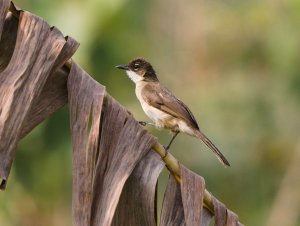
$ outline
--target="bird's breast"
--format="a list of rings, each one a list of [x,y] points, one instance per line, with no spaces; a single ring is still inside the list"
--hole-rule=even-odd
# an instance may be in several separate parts
[[[166,127],[166,123],[171,116],[168,114],[152,106],[145,101],[142,95],[142,91],[145,85],[146,85],[144,82],[140,82],[136,84],[136,87],[135,92],[138,99],[139,100],[142,107],[142,108],[148,117],[159,127]]]

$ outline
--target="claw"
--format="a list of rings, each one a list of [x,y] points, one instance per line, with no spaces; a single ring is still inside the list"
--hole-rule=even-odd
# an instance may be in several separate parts
[[[139,124],[143,126],[146,126],[147,124],[147,123],[143,121],[139,121]]]

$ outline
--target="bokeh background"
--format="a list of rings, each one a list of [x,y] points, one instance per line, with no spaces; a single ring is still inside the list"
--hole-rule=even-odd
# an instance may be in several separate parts
[[[63,32],[79,41],[81,45],[74,58],[82,67],[98,81],[105,86],[110,94],[133,113],[137,120],[147,120],[135,96],[133,83],[120,71],[113,67],[118,64],[125,63],[136,57],[145,57],[153,64],[162,82],[190,107],[204,132],[212,139],[230,161],[233,166],[225,169],[202,143],[185,135],[180,135],[170,151],[184,164],[205,178],[207,188],[218,198],[239,215],[240,221],[247,225],[282,225],[289,226],[300,225],[300,181],[298,167],[300,160],[300,60],[300,0],[276,1],[265,0],[239,1],[203,1],[156,0],[148,1],[126,0],[14,0],[19,7],[40,16]],[[65,107],[39,126],[19,144],[17,153],[6,191],[0,193],[0,226],[71,226],[71,147],[68,108]],[[158,131],[150,127],[149,131],[159,138],[161,143],[167,143],[171,136],[166,130]],[[166,170],[160,179],[159,194],[160,204],[167,176]]]

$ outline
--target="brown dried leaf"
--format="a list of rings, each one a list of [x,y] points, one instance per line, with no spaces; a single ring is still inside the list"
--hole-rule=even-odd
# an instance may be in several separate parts
[[[47,118],[66,104],[68,100],[67,86],[67,82],[69,73],[69,69],[65,67],[62,67],[65,63],[76,51],[79,46],[78,42],[70,37],[66,37],[66,42],[57,59],[53,67],[53,71],[47,80],[42,92],[39,96],[35,98],[31,109],[24,122],[20,136],[21,139],[26,135],[35,127]]]
[[[174,177],[170,175],[169,178],[168,184],[165,192],[162,209],[161,216],[161,226],[185,226],[184,213],[184,211],[182,201],[180,188],[180,184],[177,183]]]
[[[182,180],[180,184],[177,182],[173,176],[169,176],[169,180],[165,194],[162,210],[161,217],[161,226],[182,226],[187,225],[200,226],[209,226],[212,216],[210,212],[205,208],[203,208],[203,197],[205,186],[204,179],[189,170],[181,165],[181,176]]]
[[[227,211],[226,206],[214,197],[213,197],[212,201],[214,209],[215,219],[215,225],[218,226],[225,226],[227,222]]]
[[[91,225],[110,225],[125,182],[143,156],[147,154],[156,141],[153,137],[148,134],[146,130],[142,127],[133,118],[123,107],[109,96],[107,96],[103,113],[103,120],[101,134],[100,148],[95,177],[94,190],[94,196],[92,210]]]
[[[182,201],[184,209],[184,211],[186,226],[191,226],[200,225],[201,221],[202,212],[203,206],[203,200],[205,188],[205,182],[203,178],[186,168],[186,167],[182,165],[180,166],[181,170],[181,187]]]
[[[213,217],[212,213],[206,208],[203,208],[201,220],[201,226],[209,226],[211,221]]]
[[[27,12],[21,12],[19,26],[15,48],[11,59],[8,65],[0,74],[0,160],[0,177],[5,181],[7,180],[15,153],[15,148],[22,129],[22,125],[32,106],[35,98],[39,96],[49,75],[52,71],[56,61],[66,41],[59,33],[54,30],[50,30],[49,25],[39,17],[33,15]],[[2,181],[2,190],[5,185]]]
[[[10,0],[1,0],[0,3],[0,38],[1,40],[1,36],[5,20],[6,16],[10,6]]]
[[[226,226],[238,226],[239,224],[238,220],[238,216],[233,212],[232,211],[227,209],[227,222]]]
[[[151,226],[155,226],[157,222],[156,211],[156,189],[157,179],[160,173],[164,166],[159,155],[152,151],[151,151],[141,160],[132,173],[126,182],[121,195],[113,221],[113,225],[117,226],[122,225],[136,225]]]
[[[18,18],[14,17],[10,12],[6,17],[1,38],[0,45],[0,72],[2,72],[7,66],[12,56],[16,40],[18,28],[18,22],[19,24]],[[3,22],[5,21],[0,21]]]
[[[70,122],[72,134],[73,152],[73,198],[72,203],[73,225],[84,226],[90,225],[92,201],[93,197],[93,186],[95,178],[95,172],[98,150],[99,141],[100,121],[102,106],[105,93],[105,87],[100,85],[95,81],[75,63],[72,63],[71,69],[68,81],[69,104],[70,114]]]

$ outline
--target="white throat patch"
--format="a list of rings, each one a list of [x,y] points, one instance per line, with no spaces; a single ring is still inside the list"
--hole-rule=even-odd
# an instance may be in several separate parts
[[[139,75],[133,71],[129,70],[126,71],[126,72],[129,78],[135,83],[136,83],[143,80],[143,77]]]

